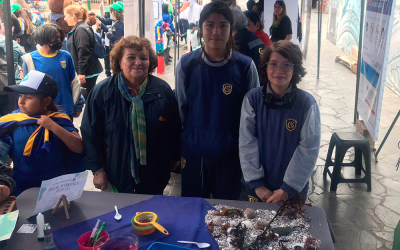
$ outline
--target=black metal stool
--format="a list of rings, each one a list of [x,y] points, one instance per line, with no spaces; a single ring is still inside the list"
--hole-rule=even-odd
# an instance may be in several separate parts
[[[331,178],[331,185],[330,190],[335,192],[339,183],[367,183],[367,191],[370,192],[371,190],[371,168],[370,145],[368,140],[361,134],[357,132],[344,133],[338,132],[340,133],[333,133],[331,138],[326,160],[326,162],[323,174],[325,179],[327,172]],[[361,169],[366,175],[361,179],[346,179],[341,176],[341,167],[347,167],[351,166],[355,167],[355,175],[361,175]],[[349,163],[342,163],[347,150],[352,147],[356,148],[355,149],[355,157],[353,162]],[[335,146],[336,148],[335,159],[333,163],[332,159],[332,153]],[[365,162],[365,168],[363,167],[362,160],[362,156],[364,156]],[[328,171],[330,166],[333,166],[333,172]]]

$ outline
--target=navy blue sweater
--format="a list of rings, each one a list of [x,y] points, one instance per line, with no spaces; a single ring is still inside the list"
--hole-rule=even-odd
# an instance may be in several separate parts
[[[241,104],[244,96],[248,90],[259,85],[259,81],[256,67],[250,58],[235,51],[230,54],[227,58],[219,62],[210,62],[202,49],[198,49],[182,57],[178,63],[177,68],[176,86],[178,103],[180,110],[181,120],[184,126],[182,137],[183,144],[192,152],[204,157],[214,157],[219,158],[238,153],[238,139],[240,115]]]
[[[241,164],[244,178],[247,184],[253,189],[261,186],[265,186],[272,191],[280,189],[293,196],[300,192],[305,188],[313,170],[318,156],[321,132],[320,127],[320,117],[317,103],[313,97],[308,93],[299,89],[297,91],[297,96],[293,107],[289,109],[284,108],[284,105],[277,105],[273,108],[269,108],[264,104],[264,100],[262,94],[262,88],[256,88],[247,93],[243,103],[242,109],[240,129],[240,141],[239,139]]]

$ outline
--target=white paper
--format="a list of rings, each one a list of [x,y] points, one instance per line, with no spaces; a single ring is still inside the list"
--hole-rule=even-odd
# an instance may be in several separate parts
[[[0,215],[0,241],[6,240],[10,239],[13,231],[15,227],[19,213],[19,210],[17,210],[10,213]]]
[[[83,192],[88,176],[88,170],[83,172],[74,174],[70,174],[61,176],[48,180],[42,182],[34,212],[32,216],[37,214],[48,210],[53,208],[57,203],[61,195],[65,195],[68,201],[72,201],[80,198]]]
[[[37,224],[23,224],[17,232],[18,233],[28,233],[28,234],[32,233],[36,230],[37,226]]]
[[[387,64],[390,45],[393,22],[394,0],[370,0],[367,4],[366,10],[362,58],[361,65],[361,71],[357,111],[358,111],[374,141],[378,140],[380,119]]]
[[[107,34],[105,34],[105,46],[109,46],[108,47],[110,46],[110,41],[107,36]]]

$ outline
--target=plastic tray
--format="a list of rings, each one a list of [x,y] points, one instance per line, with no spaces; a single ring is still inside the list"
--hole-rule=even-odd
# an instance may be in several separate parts
[[[155,242],[150,245],[150,247],[146,250],[172,250],[187,249],[194,250],[189,248],[173,245],[169,244],[160,242]]]

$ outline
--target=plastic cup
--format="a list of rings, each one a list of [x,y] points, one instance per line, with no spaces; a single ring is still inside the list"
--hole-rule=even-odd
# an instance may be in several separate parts
[[[89,231],[81,235],[78,239],[78,243],[81,250],[91,250],[96,249],[94,250],[99,250],[99,248],[96,248],[85,246],[84,245],[90,238],[92,231]],[[101,238],[105,241],[108,241],[109,237],[109,234],[107,232],[103,231],[100,235],[99,238]]]
[[[93,248],[95,250],[137,250],[138,248],[139,242],[138,238],[134,235],[133,234],[129,234],[124,236],[112,239],[107,240],[109,241],[104,242],[100,239],[96,242]]]

